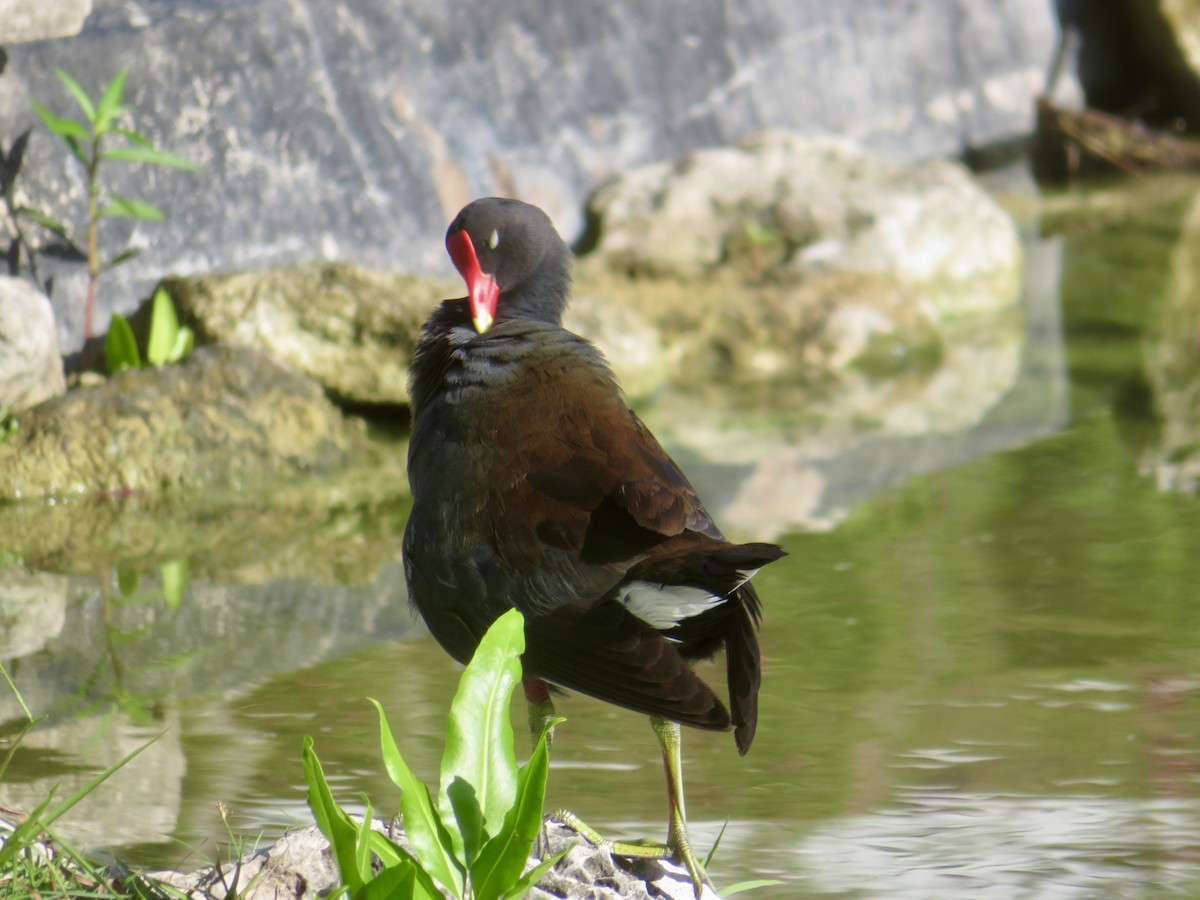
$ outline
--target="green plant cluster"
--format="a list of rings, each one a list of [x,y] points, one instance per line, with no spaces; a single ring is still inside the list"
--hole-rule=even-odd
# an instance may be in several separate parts
[[[509,712],[510,697],[521,677],[520,656],[525,646],[522,614],[512,609],[493,624],[464,672],[451,707],[436,805],[428,787],[416,778],[400,754],[381,706],[373,701],[379,713],[383,759],[390,778],[402,790],[401,806],[404,828],[412,849],[411,853],[372,827],[372,808],[365,795],[366,814],[356,823],[334,800],[310,738],[305,739],[303,756],[309,803],[318,824],[332,844],[344,884],[343,892],[355,900],[382,898],[442,899],[440,888],[463,900],[498,900],[523,897],[563,855],[549,857],[526,873],[526,864],[542,827],[542,814],[548,769],[548,732],[561,718],[548,723],[526,765],[518,769]],[[383,865],[376,875],[373,858]]]
[[[129,368],[156,367],[180,361],[192,352],[194,345],[194,333],[190,328],[181,325],[169,294],[161,287],[155,291],[152,304],[149,335],[144,358],[139,350],[133,330],[128,320],[119,313],[113,313],[105,348],[106,365],[110,375]]]

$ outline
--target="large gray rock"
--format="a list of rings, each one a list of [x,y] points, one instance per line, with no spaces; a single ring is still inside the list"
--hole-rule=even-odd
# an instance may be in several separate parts
[[[345,466],[358,446],[358,436],[315,383],[252,351],[213,347],[199,350],[178,366],[124,371],[100,386],[74,391],[22,414],[20,431],[0,443],[0,501],[33,498],[156,496],[159,492],[204,487],[237,490],[289,475],[326,472]]]
[[[48,298],[26,281],[0,274],[0,409],[11,413],[21,411],[65,392],[65,382],[53,312]]]
[[[958,164],[937,160],[901,167],[844,140],[774,131],[753,136],[737,147],[699,151],[676,162],[655,163],[616,177],[596,192],[590,207],[593,248],[578,280],[586,290],[606,291],[621,303],[635,307],[662,329],[678,362],[676,374],[694,385],[704,375],[733,371],[759,378],[799,377],[813,382],[841,378],[853,367],[876,377],[936,366],[952,335],[993,328],[999,316],[1020,319],[1021,250],[1015,223]]]
[[[236,344],[261,350],[321,383],[334,398],[352,404],[406,404],[408,372],[422,325],[442,299],[463,294],[463,282],[399,273],[376,272],[346,263],[311,263],[273,269],[227,274],[171,277],[161,282],[174,301],[181,320],[194,329],[198,343]],[[629,397],[644,398],[655,392],[665,380],[667,368],[658,332],[633,309],[609,306],[587,294],[576,296],[565,316],[565,326],[593,341],[607,355]],[[148,330],[151,304],[146,302],[133,319],[135,330]]]
[[[0,45],[70,36],[78,34],[92,7],[91,0],[58,0],[48,3],[35,0],[0,0]]]
[[[598,191],[589,205],[598,231],[596,253],[618,267],[693,278],[748,256],[759,256],[762,269],[782,270],[794,281],[828,272],[878,274],[921,293],[939,318],[953,320],[1010,307],[1016,299],[1020,281],[1020,247],[1015,224],[958,164],[936,160],[913,166],[899,166],[848,141],[775,131],[754,135],[736,147],[700,151],[675,162],[657,163],[617,176]]]
[[[127,313],[161,275],[250,268],[321,258],[450,275],[440,238],[452,214],[472,196],[514,195],[546,207],[568,238],[580,233],[584,198],[602,178],[629,167],[736,140],[767,126],[849,135],[889,157],[907,159],[954,153],[1027,134],[1056,31],[1049,0],[869,0],[854,4],[785,0],[731,6],[710,0],[679,8],[624,0],[570,10],[546,0],[417,0],[399,5],[389,0],[257,0],[220,4],[206,0],[142,3],[99,0],[87,30],[77,39],[12,48],[13,61],[0,84],[0,137],[8,141],[33,120],[27,101],[34,96],[64,114],[74,106],[50,70],[60,64],[96,90],[123,64],[130,67],[128,99],[145,134],[205,166],[203,175],[129,167],[112,169],[112,190],[158,202],[169,215],[166,224],[106,221],[103,240],[111,250],[139,247],[141,256],[107,275],[97,319],[101,329],[111,308]],[[31,198],[79,224],[84,185],[77,166],[53,138],[38,130],[23,179]],[[58,268],[55,301],[65,346],[79,345],[83,278],[78,270]]]

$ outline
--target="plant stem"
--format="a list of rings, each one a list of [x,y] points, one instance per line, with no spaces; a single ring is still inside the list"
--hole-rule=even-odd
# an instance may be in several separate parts
[[[100,147],[102,136],[96,135],[93,139],[87,168],[88,190],[87,260],[88,282],[85,312],[85,327],[84,338],[85,344],[92,337],[94,308],[100,266],[98,242],[99,204],[98,200],[99,190],[97,172],[101,158]]]

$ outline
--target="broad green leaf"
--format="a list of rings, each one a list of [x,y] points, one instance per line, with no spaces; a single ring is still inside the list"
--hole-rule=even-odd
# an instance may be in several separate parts
[[[148,202],[110,194],[110,202],[100,208],[99,213],[100,217],[115,218],[131,218],[150,221],[161,221],[164,217],[160,209],[156,206]]]
[[[370,835],[371,849],[379,858],[386,869],[407,864],[412,866],[415,873],[416,889],[413,895],[418,900],[442,900],[442,896],[429,873],[406,851],[380,832],[372,830]]]
[[[401,790],[401,808],[406,833],[420,863],[433,878],[457,896],[462,896],[464,883],[464,867],[454,854],[455,842],[433,805],[428,788],[415,777],[400,753],[381,705],[372,699],[379,715],[383,761],[390,778]]]
[[[461,778],[474,787],[483,817],[485,834],[494,834],[514,802],[517,786],[517,766],[509,710],[511,694],[521,678],[520,655],[524,649],[523,617],[515,608],[501,616],[492,624],[463,673],[450,710],[441,770],[441,800],[444,817],[454,814],[446,790],[455,778]]]
[[[161,573],[164,597],[169,608],[173,610],[179,609],[185,596],[188,579],[188,565],[186,559],[176,559],[163,564],[161,568]]]
[[[72,119],[57,116],[46,107],[34,100],[32,106],[48,130],[61,138],[87,142],[91,140],[92,135],[86,126]]]
[[[122,104],[128,70],[122,69],[111,81],[105,91],[96,109],[95,116],[95,128],[98,135],[106,132],[113,121],[128,110]]]
[[[170,296],[165,289],[159,287],[153,295],[150,330],[146,352],[146,359],[151,365],[159,367],[171,361],[171,354],[176,344],[180,329],[178,318]]]
[[[498,832],[485,845],[471,870],[471,880],[478,900],[497,900],[507,894],[521,876],[534,843],[542,826],[544,801],[549,765],[547,737],[551,728],[565,720],[560,717],[550,721],[541,735],[530,759],[519,773],[516,799]]]
[[[353,894],[362,888],[364,883],[359,876],[357,865],[357,849],[358,829],[335,801],[314,748],[312,737],[305,736],[302,753],[305,781],[308,787],[308,804],[321,831],[330,842],[343,881]]]
[[[133,331],[127,319],[119,313],[113,313],[105,348],[106,365],[111,375],[128,368],[140,368],[141,361]]]
[[[176,154],[150,146],[133,146],[114,149],[102,153],[101,159],[105,161],[120,161],[142,163],[191,171],[201,171],[202,167]]]
[[[406,900],[419,897],[416,879],[416,865],[407,861],[401,861],[399,864],[386,868],[375,877],[368,881],[358,893],[354,895],[354,900]],[[441,900],[439,893],[436,900]]]
[[[359,793],[365,807],[365,813],[357,828],[356,834],[355,857],[356,870],[364,885],[372,879],[373,875],[371,860],[371,845],[370,834],[372,833],[373,813],[372,805],[365,794]]]
[[[90,98],[78,82],[66,71],[58,67],[54,67],[54,72],[72,95],[89,121],[94,123],[96,119],[96,110]]]
[[[138,589],[140,581],[140,574],[136,569],[124,567],[118,567],[117,572],[118,588],[122,597],[128,598],[135,594]]]
[[[187,358],[192,352],[194,348],[194,333],[191,328],[181,327],[176,337],[176,341],[171,350],[168,358],[168,362],[175,363]]]
[[[456,777],[446,788],[446,797],[452,809],[462,843],[461,858],[469,868],[477,857],[484,839],[484,823],[483,816],[474,787],[460,777]]]

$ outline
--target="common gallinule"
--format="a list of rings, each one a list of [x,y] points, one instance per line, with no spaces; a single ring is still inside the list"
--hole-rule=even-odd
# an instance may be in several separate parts
[[[748,579],[758,568],[785,555],[777,546],[763,543],[729,544],[707,513],[687,479],[624,400],[611,372],[595,346],[560,325],[571,287],[571,254],[542,210],[515,200],[490,198],[473,201],[456,216],[445,237],[449,254],[466,283],[468,297],[444,301],[424,326],[411,374],[412,427],[408,469],[414,503],[403,541],[409,595],[441,646],[462,663],[469,659],[490,623],[513,606],[525,615],[524,685],[534,723],[553,714],[546,682],[650,715],[667,770],[670,823],[666,845],[614,845],[621,854],[676,856],[689,870],[698,897],[706,877],[687,840],[680,756],[680,724],[714,730],[733,729],[739,753],[749,750],[756,728],[761,656],[756,635],[761,603]],[[688,664],[723,649],[726,656],[729,709]]]

